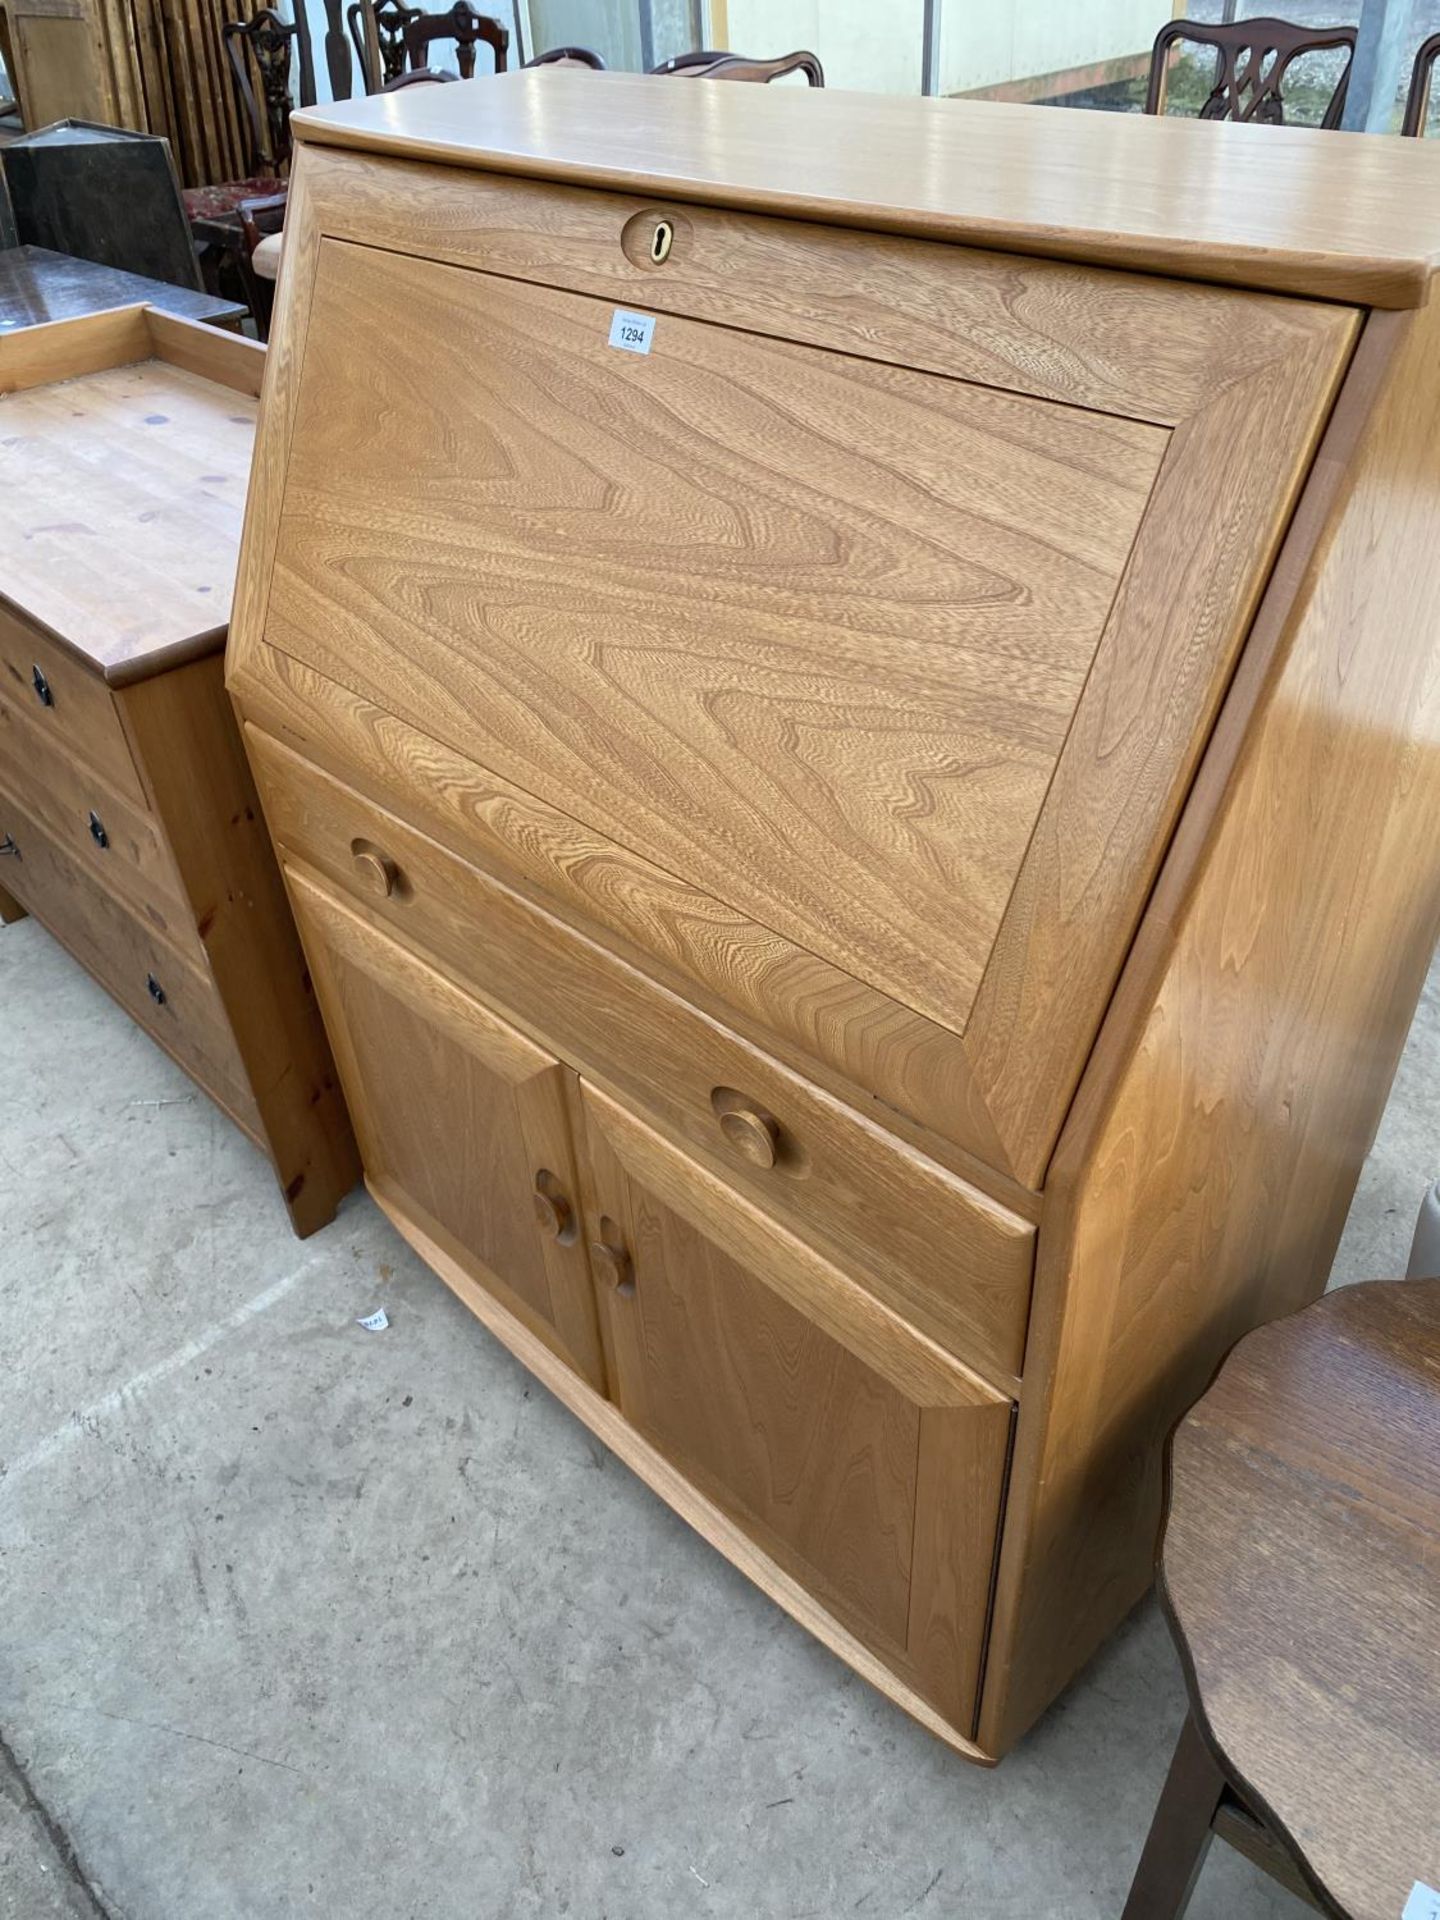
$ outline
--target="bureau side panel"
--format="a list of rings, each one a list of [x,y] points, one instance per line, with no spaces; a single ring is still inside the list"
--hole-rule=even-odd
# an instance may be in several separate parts
[[[1440,928],[1440,413],[1440,308],[1371,318],[1202,770],[1057,1152],[1041,1227],[1037,1284],[979,1737],[991,1753],[1011,1745],[1146,1589],[1161,1522],[1163,1441],[1233,1342],[1250,1327],[1298,1308],[1323,1290],[1362,1161],[1373,1138]]]

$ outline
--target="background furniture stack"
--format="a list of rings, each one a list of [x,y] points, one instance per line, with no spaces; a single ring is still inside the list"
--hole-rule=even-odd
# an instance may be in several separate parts
[[[242,338],[133,306],[0,336],[0,919],[32,912],[271,1158],[297,1233],[324,1225],[355,1178],[354,1142],[223,683],[223,651],[264,351]]]
[[[377,1198],[439,1273],[548,1385],[709,1538],[844,1656],[964,1752],[993,1759],[1029,1724],[1150,1582],[1165,1435],[1239,1333],[1308,1299],[1325,1273],[1435,940],[1440,909],[1440,678],[1431,608],[1440,579],[1440,383],[1429,281],[1440,252],[1440,154],[1416,142],[1374,148],[1357,195],[1353,145],[1316,131],[1265,144],[1245,128],[743,87],[690,88],[556,67],[305,115],[229,673]]]
[[[247,129],[223,52],[222,27],[235,13],[226,0],[66,0],[0,0],[0,52],[16,89],[25,126],[34,130],[66,117],[160,134],[169,140],[183,186],[236,178],[246,166]]]
[[[197,290],[170,285],[29,245],[0,250],[0,331],[7,332],[124,307],[152,306],[164,313],[238,332],[245,313],[244,307]]]

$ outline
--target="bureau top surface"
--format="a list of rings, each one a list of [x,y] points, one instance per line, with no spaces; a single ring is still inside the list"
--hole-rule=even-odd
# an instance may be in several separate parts
[[[294,128],[305,141],[947,240],[1382,306],[1422,305],[1440,261],[1440,141],[965,101],[660,78],[550,67],[373,97],[296,114]]]
[[[256,400],[159,359],[148,359],[0,395],[0,597],[47,628],[107,678],[130,680],[223,644],[229,617],[256,417]]]

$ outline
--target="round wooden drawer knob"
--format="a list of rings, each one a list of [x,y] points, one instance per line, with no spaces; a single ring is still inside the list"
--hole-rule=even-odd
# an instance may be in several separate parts
[[[563,1196],[550,1194],[536,1187],[533,1193],[533,1202],[536,1219],[542,1230],[550,1237],[557,1240],[568,1231],[573,1218],[571,1206]]]
[[[368,891],[379,897],[390,897],[398,880],[398,869],[393,861],[377,851],[370,849],[363,849],[353,853],[354,866],[358,876]]]
[[[776,1123],[765,1115],[752,1109],[734,1108],[718,1115],[720,1128],[727,1142],[748,1161],[763,1169],[773,1168],[776,1163],[779,1137]]]

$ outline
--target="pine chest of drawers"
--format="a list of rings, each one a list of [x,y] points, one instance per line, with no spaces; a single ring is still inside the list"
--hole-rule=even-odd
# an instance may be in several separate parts
[[[1426,296],[1440,179],[1432,152],[1343,138],[548,70],[298,116],[302,138],[228,661],[232,688],[376,1195],[401,1230],[486,1323],[699,1530],[856,1667],[966,1753],[994,1759],[1030,1722],[1149,1582],[1166,1433],[1236,1334],[1319,1290],[1437,932],[1440,678],[1430,606],[1440,567],[1440,356]]]
[[[18,330],[0,341],[0,918],[33,914],[271,1158],[297,1233],[325,1224],[357,1173],[353,1135],[223,679],[223,653],[264,352],[250,342],[140,306]]]

